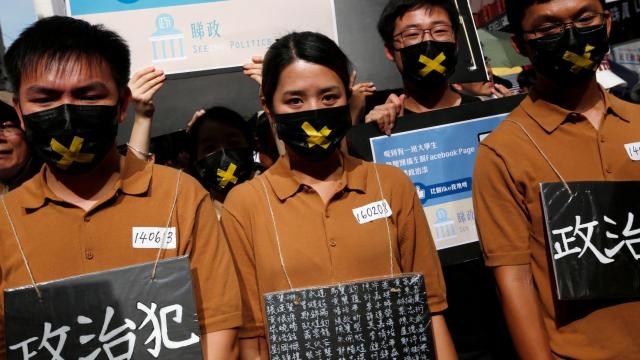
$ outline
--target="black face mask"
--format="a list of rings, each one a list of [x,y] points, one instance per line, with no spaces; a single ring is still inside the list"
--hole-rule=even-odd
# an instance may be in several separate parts
[[[248,148],[239,148],[227,149],[223,148],[208,155],[196,163],[196,168],[200,179],[204,186],[214,192],[225,195],[235,186],[250,179],[254,170],[253,151]]]
[[[327,108],[284,114],[275,114],[274,118],[279,138],[301,157],[312,160],[323,160],[330,156],[337,148],[351,126],[351,119],[349,105]]]
[[[403,68],[402,74],[404,79],[412,83],[419,85],[438,86],[443,84],[454,73],[457,62],[457,47],[455,43],[451,42],[429,41],[425,41],[420,43],[403,48],[399,50],[401,56]]]
[[[608,36],[605,24],[578,30],[574,27],[567,29],[560,35],[550,35],[528,41],[531,51],[531,60],[537,72],[549,79],[567,84],[579,84],[589,80],[594,76],[597,69],[609,50]]]
[[[71,175],[78,175],[91,171],[103,160],[114,144],[118,127],[117,117],[118,113],[118,106],[104,106],[64,104],[55,108],[37,112],[24,116],[26,138],[33,152],[55,171]]]

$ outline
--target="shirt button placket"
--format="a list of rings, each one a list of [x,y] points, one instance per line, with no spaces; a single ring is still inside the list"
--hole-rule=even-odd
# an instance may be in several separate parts
[[[601,134],[599,136],[599,149],[601,160],[600,158],[602,165],[603,163],[605,174],[606,172],[605,177],[608,175],[613,173],[613,169],[610,162],[607,161],[605,151],[604,145],[606,141],[606,139],[605,135]]]
[[[89,246],[92,246],[87,242],[90,237],[90,229],[89,227],[92,219],[91,215],[87,214],[83,215],[83,220],[85,224],[83,228],[83,241],[82,239],[84,250],[84,258],[89,261],[91,261],[94,259],[95,255],[93,251]]]

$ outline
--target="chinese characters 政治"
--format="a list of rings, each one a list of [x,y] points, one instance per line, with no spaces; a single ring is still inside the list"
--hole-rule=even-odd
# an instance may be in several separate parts
[[[552,230],[552,235],[560,235],[560,240],[552,242],[555,250],[554,259],[558,260],[573,254],[581,259],[587,251],[591,252],[601,264],[609,264],[615,261],[614,256],[620,252],[625,245],[635,260],[640,260],[640,255],[635,248],[636,244],[640,243],[640,227],[633,228],[635,215],[629,211],[624,228],[620,234],[610,231],[609,228],[618,226],[618,222],[604,215],[602,220],[604,224],[597,220],[584,223],[581,216],[575,216],[575,225]],[[599,226],[606,226],[606,239],[611,241],[613,246],[609,247],[604,247],[600,250],[592,242],[595,229]]]
[[[137,302],[137,309],[145,314],[145,318],[138,327],[131,319],[124,319],[124,323],[120,325],[111,324],[115,311],[111,306],[107,306],[99,334],[83,334],[77,339],[80,347],[89,349],[86,356],[80,356],[77,360],[95,360],[103,351],[108,360],[132,360],[136,342],[136,331],[150,326],[151,333],[144,343],[145,347],[152,343],[152,347],[145,348],[155,359],[159,357],[163,347],[167,349],[179,349],[199,343],[200,337],[192,332],[187,339],[182,340],[170,339],[168,330],[169,320],[178,324],[182,323],[182,317],[183,309],[181,305],[172,305],[160,308],[156,314],[157,304],[151,302],[150,306]],[[32,337],[14,345],[9,346],[9,351],[21,351],[23,360],[30,359],[38,355],[42,350],[48,352],[52,360],[64,360],[62,353],[67,342],[69,333],[72,328],[66,325],[61,326],[57,329],[52,331],[53,325],[45,321],[42,338]],[[89,317],[81,315],[77,317],[76,322],[80,328],[93,324],[94,320]]]

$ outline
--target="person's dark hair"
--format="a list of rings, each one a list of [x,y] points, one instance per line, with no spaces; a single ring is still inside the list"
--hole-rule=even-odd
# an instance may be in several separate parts
[[[348,98],[351,94],[350,83],[350,79],[352,67],[350,61],[344,53],[333,40],[322,34],[313,32],[293,32],[279,39],[270,46],[264,58],[262,73],[262,92],[268,108],[272,110],[273,102],[273,96],[276,90],[280,75],[285,68],[296,61],[300,60],[324,66],[334,71],[343,82]]]
[[[268,117],[265,112],[256,112],[248,121],[256,142],[256,146],[255,150],[258,151],[267,156],[274,162],[279,158],[279,153]]]
[[[17,113],[13,107],[1,101],[0,102],[0,124],[1,122],[10,121],[18,125],[20,124],[20,121]]]
[[[524,19],[526,10],[530,7],[536,4],[545,3],[553,0],[506,0],[506,12],[510,28],[513,34],[519,36],[523,35],[522,20]],[[605,0],[599,0],[603,7],[603,10],[605,7]]]
[[[197,141],[200,130],[202,126],[205,122],[212,122],[221,124],[230,128],[234,128],[241,132],[246,139],[249,145],[253,150],[255,147],[255,140],[249,123],[238,113],[228,108],[221,106],[215,106],[205,110],[205,113],[199,117],[191,127],[189,131],[189,135],[191,139],[191,152],[194,160],[196,159]]]
[[[383,10],[377,24],[378,31],[384,43],[387,48],[393,49],[393,38],[396,20],[408,12],[422,8],[426,8],[439,7],[445,10],[449,16],[452,26],[453,31],[456,35],[460,26],[458,9],[452,0],[390,0]]]
[[[80,67],[86,60],[93,64],[107,63],[120,93],[126,89],[130,71],[130,53],[126,42],[116,33],[105,28],[101,25],[94,25],[82,20],[61,16],[53,16],[39,20],[23,31],[10,47],[5,55],[5,62],[8,74],[14,90],[18,94],[21,81],[24,75],[38,71],[61,71],[65,70],[64,64],[76,62]]]

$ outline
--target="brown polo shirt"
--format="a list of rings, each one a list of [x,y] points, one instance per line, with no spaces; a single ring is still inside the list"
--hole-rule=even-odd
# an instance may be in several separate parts
[[[121,161],[120,179],[109,195],[99,202],[88,212],[65,202],[54,194],[45,183],[46,166],[32,179],[5,196],[5,200],[37,282],[45,282],[77,275],[154,261],[159,249],[137,249],[132,247],[132,227],[166,227],[176,189],[177,171],[163,166],[153,165],[129,155]],[[176,248],[164,250],[163,259],[187,254],[190,259],[199,318],[203,333],[238,327],[241,323],[241,305],[237,278],[227,243],[220,228],[209,194],[190,176],[181,173],[180,191],[170,227],[176,227],[177,237]],[[31,284],[29,277],[3,210],[0,209],[0,290]],[[4,348],[3,321],[0,321],[0,358],[3,358]],[[0,314],[4,314],[2,300],[0,296]]]
[[[546,249],[544,225],[539,186],[540,182],[555,182],[560,181],[543,157],[518,125],[505,121],[481,144],[475,165],[473,194],[476,217],[486,264],[491,267],[528,264],[530,263],[553,353],[558,357],[581,359],[637,359],[640,348],[640,302],[630,302],[614,306],[592,308],[567,325],[557,325]],[[640,141],[640,107],[623,101],[605,93],[606,114],[598,131],[582,115],[570,112],[540,99],[533,92],[506,119],[522,124],[566,181],[583,181],[640,180],[640,162],[631,160],[623,145]],[[566,310],[576,311],[579,304],[573,302]]]
[[[240,338],[265,336],[265,321],[263,315],[262,295],[269,292],[287,290],[289,286],[281,266],[273,223],[261,179],[263,180],[271,203],[280,240],[284,263],[294,288],[299,288],[390,275],[389,240],[384,218],[360,225],[351,210],[382,200],[373,164],[343,154],[344,171],[334,198],[326,205],[312,188],[302,184],[293,177],[287,157],[282,157],[265,173],[233,189],[225,201],[222,218],[222,224],[236,262],[242,291],[244,324],[240,331]],[[394,272],[417,272],[424,273],[430,311],[436,313],[446,309],[445,287],[439,261],[426,219],[412,182],[399,169],[377,164],[383,193],[392,210],[389,220],[393,253]]]

